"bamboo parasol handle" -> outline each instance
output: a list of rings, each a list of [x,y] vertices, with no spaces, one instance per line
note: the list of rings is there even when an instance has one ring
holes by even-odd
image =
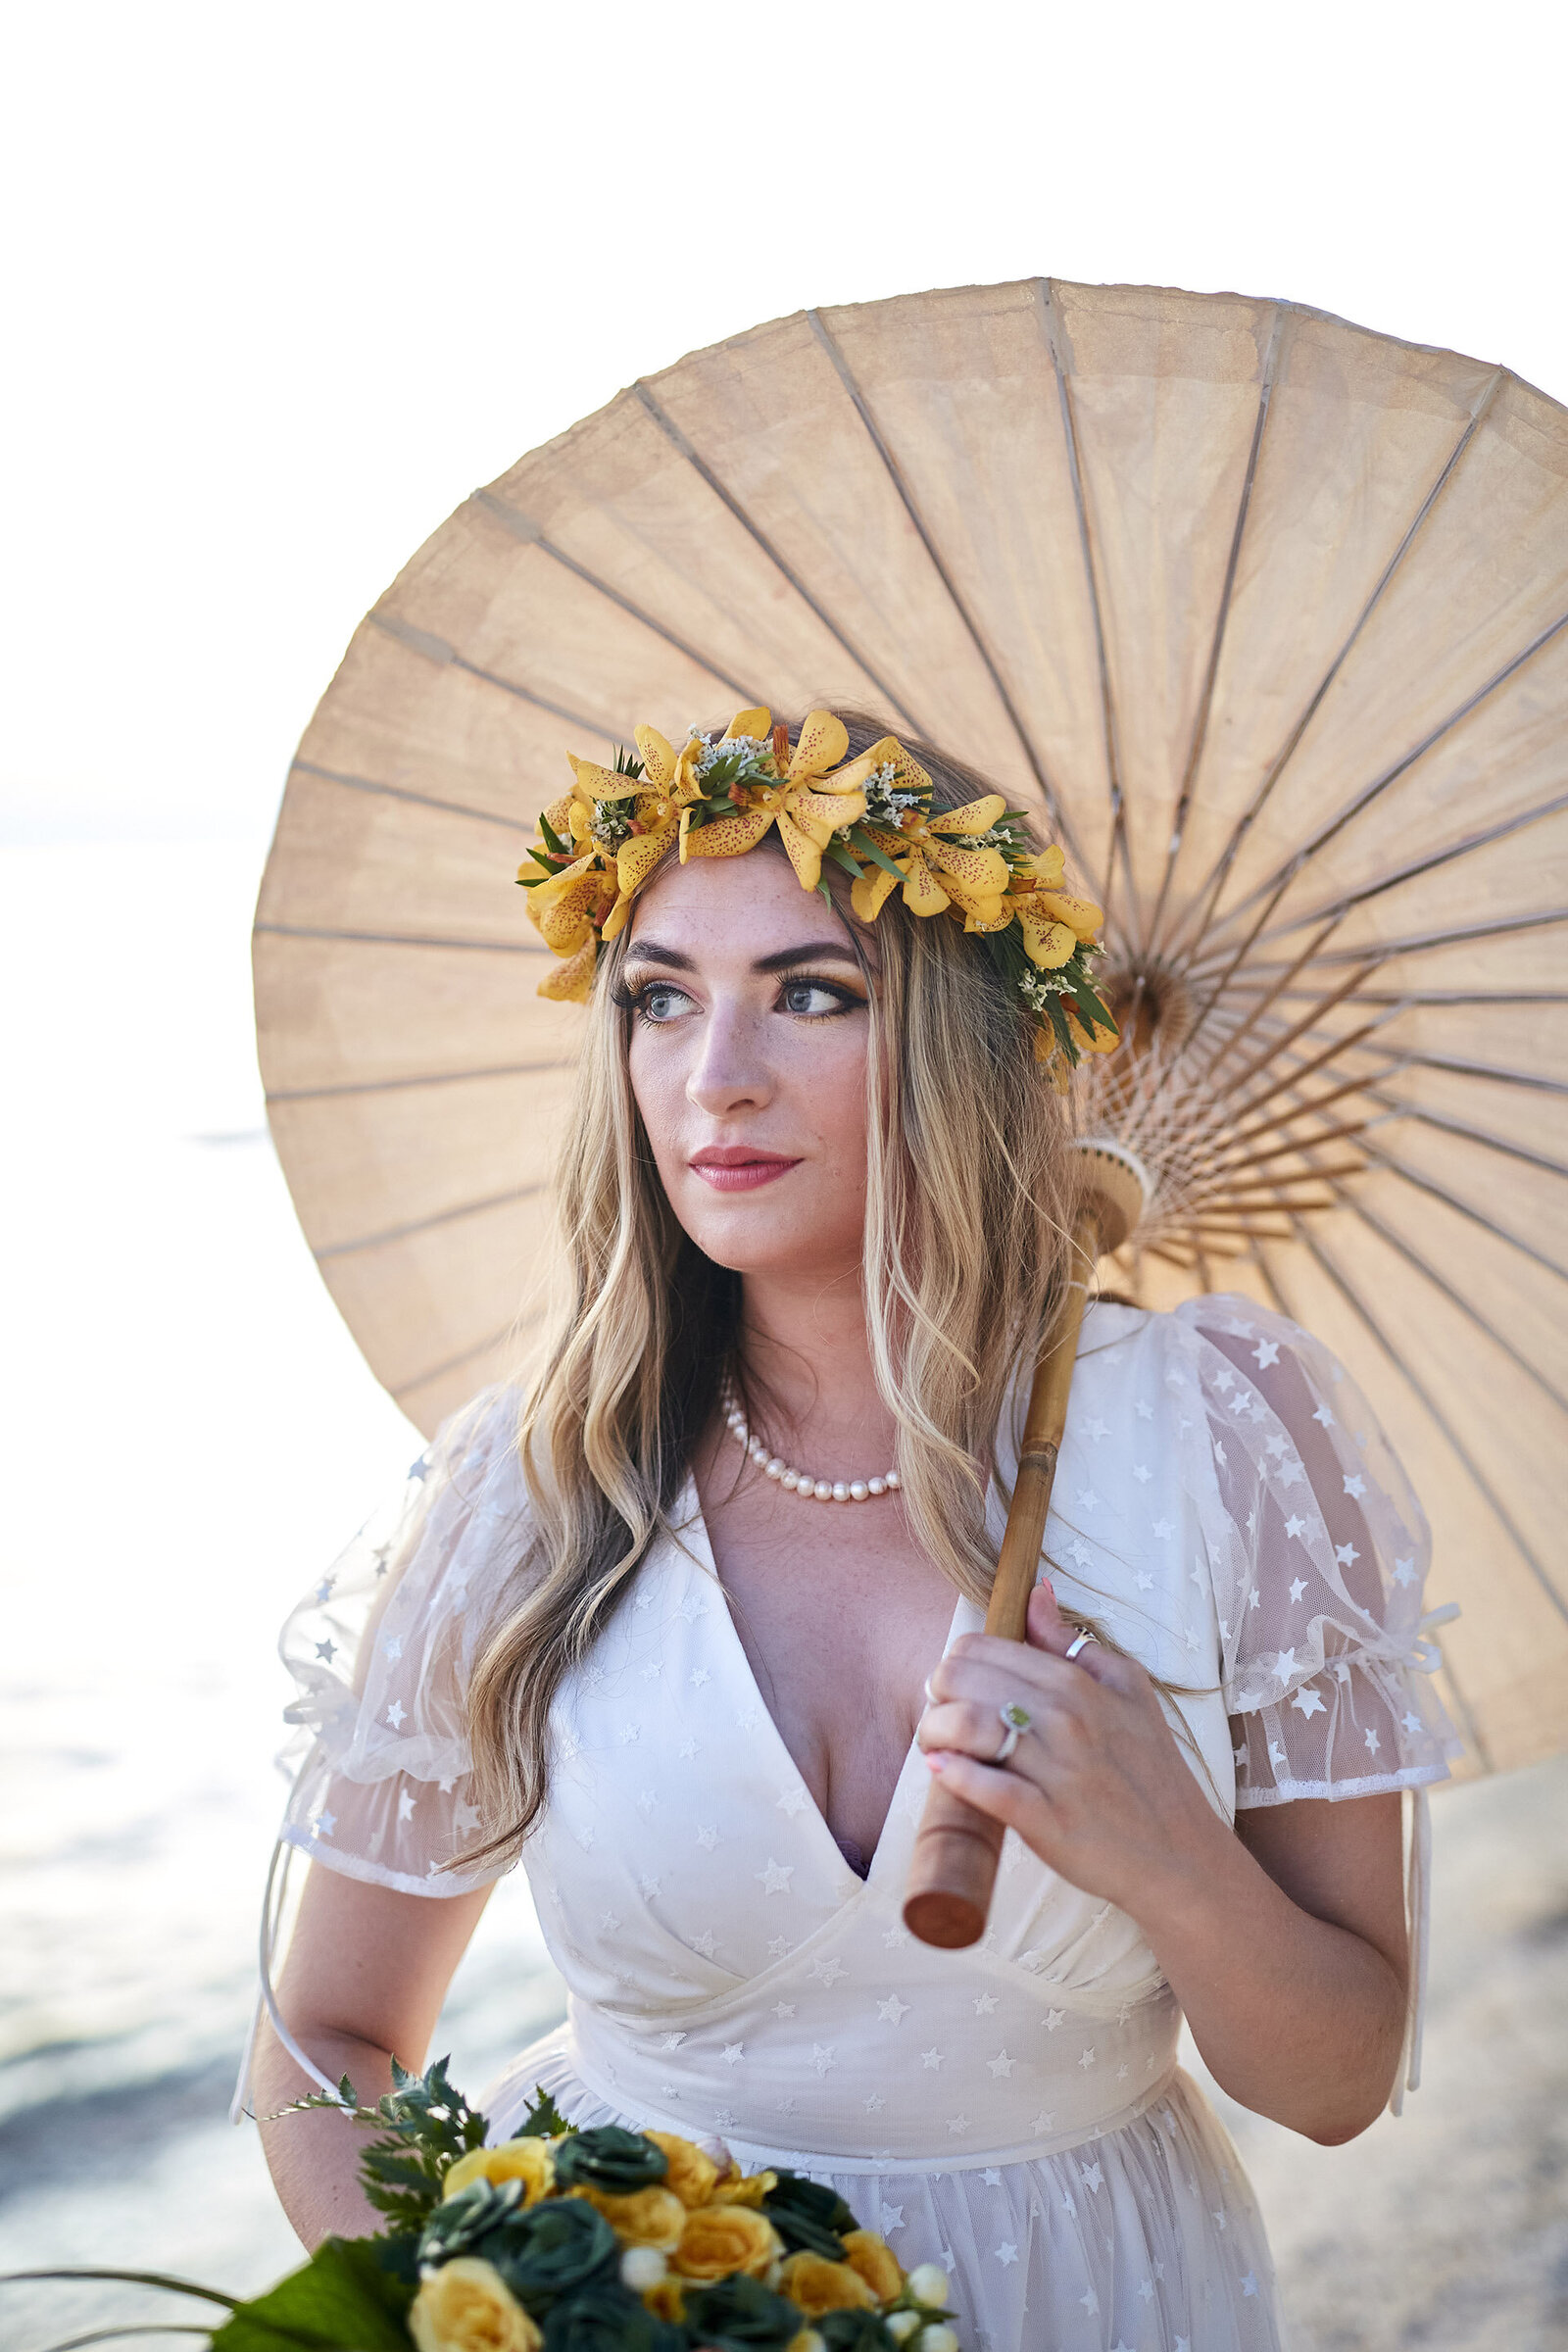
[[[1099,1255],[1118,1246],[1137,1221],[1149,1186],[1129,1154],[1089,1146],[1092,1190],[1073,1221],[1070,1281],[1063,1315],[1036,1366],[1025,1422],[1016,1481],[985,1623],[986,1633],[1020,1642],[1024,1639],[1029,1598],[1036,1582],[1088,1290]],[[984,1932],[1005,1829],[933,1781],[917,1832],[903,1913],[905,1924],[915,1936],[932,1945],[956,1949],[977,1942]]]

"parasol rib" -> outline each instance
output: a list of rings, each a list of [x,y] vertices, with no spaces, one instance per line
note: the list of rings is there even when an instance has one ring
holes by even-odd
[[[1054,372],[1062,425],[1069,479],[1094,629],[1111,825],[1103,897],[1108,909],[1111,903],[1114,863],[1119,853],[1126,884],[1130,918],[1136,915],[1136,899],[1125,821],[1125,803],[1120,772],[1119,737],[1110,673],[1102,607],[1084,485],[1075,409],[1070,392],[1070,372],[1063,355],[1064,332],[1051,281],[1041,276],[1033,282],[1041,307],[1042,331]]]
[[[402,645],[439,666],[451,666],[573,726],[612,742],[616,736],[613,724],[559,704],[518,683],[470,662],[447,641],[376,608],[367,615],[367,621]]]
[[[1497,368],[1486,384],[1475,409],[1350,629],[1266,772],[1250,804],[1238,820],[1209,876],[1194,894],[1189,933],[1200,937],[1207,931],[1220,891],[1245,839],[1301,741],[1311,721],[1406,556],[1474,441],[1508,371]]]
[[[1062,834],[1070,854],[1081,863],[1059,797],[1039,757],[987,640],[955,580],[904,474],[846,358],[817,309],[806,313],[813,332],[831,363],[889,479],[899,497],[950,603],[975,648],[1054,825]]]
[[[1568,1082],[1548,1076],[1466,1061],[1460,1058],[1420,1051],[1399,1049],[1399,1060],[1403,1065],[1428,1068],[1467,1077],[1559,1096],[1568,1094]]]
[[[1372,780],[1300,849],[1219,918],[1216,926],[1221,935],[1263,897],[1269,902],[1250,938],[1255,938],[1280,897],[1313,857],[1373,804],[1431,750],[1568,628],[1568,612],[1562,612],[1529,644],[1434,725],[1420,741]]]
[[[843,627],[837,623],[742,505],[664,410],[645,382],[639,381],[631,389],[652,420],[711,492],[717,497],[805,605],[863,673],[896,716],[917,732],[920,724]]]
[[[1296,1238],[1343,1296],[1397,1370],[1444,1436],[1453,1454],[1509,1537],[1553,1608],[1568,1622],[1568,1604],[1474,1458],[1457,1430],[1405,1359],[1395,1349],[1376,1319],[1298,1218],[1293,1220]]]
[[[1270,408],[1286,315],[1278,303],[1274,306],[1261,367],[1258,400],[1248,460],[1229,549],[1226,568],[1190,747],[1177,798],[1161,881],[1144,935],[1143,952],[1148,956],[1158,954],[1160,926],[1178,859],[1199,768],[1202,757],[1242,548]]]
[[[1489,921],[1379,943],[1379,957],[1385,962],[1402,956],[1474,941],[1514,934],[1568,921],[1568,907],[1555,907]],[[1367,949],[1363,946],[1329,951],[1314,959],[1329,964],[1365,960]],[[1251,971],[1260,977],[1280,967],[1261,962],[1252,964]],[[1276,937],[1289,936],[1283,929]]]
[[[708,654],[672,630],[607,580],[571,557],[544,535],[526,514],[483,489],[469,501],[489,514],[521,544],[534,547],[674,650],[704,669],[750,708],[760,700],[754,685],[735,678]]]
[[[398,1243],[422,1233],[541,1195],[549,1188],[543,1183],[535,1183],[470,1201],[381,1231],[358,1237],[353,1240],[316,1247],[313,1252],[319,1262]]]
[[[343,788],[391,799],[524,834],[533,829],[531,824],[515,818],[355,774],[329,769],[297,757],[291,764],[291,773],[299,772]]]
[[[422,935],[383,934],[326,926],[304,926],[262,920],[254,924],[253,933],[369,946],[486,953],[529,957],[550,953],[541,941],[517,939],[497,941]]]
[[[1408,1102],[1397,1097],[1380,1094],[1375,1083],[1365,1089],[1369,1099],[1395,1117],[1415,1121],[1524,1162],[1553,1176],[1568,1180],[1568,1165],[1519,1143],[1471,1126],[1449,1115]]]
[[[577,1062],[570,1056],[536,1061],[338,1083],[323,1086],[268,1090],[265,1098],[268,1104],[336,1099],[515,1077],[532,1077],[574,1069]]]

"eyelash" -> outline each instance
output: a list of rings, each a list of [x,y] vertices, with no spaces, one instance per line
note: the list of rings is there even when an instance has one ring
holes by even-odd
[[[865,1004],[865,998],[834,981],[806,973],[787,975],[780,983],[780,999],[791,988],[808,988],[821,991],[837,1001],[832,1011],[794,1014],[790,1017],[811,1021],[832,1019]],[[674,981],[652,978],[632,988],[618,982],[612,991],[613,1002],[651,1027],[666,1026],[669,1022],[657,1020],[648,1010],[649,1000],[659,994],[686,995]]]

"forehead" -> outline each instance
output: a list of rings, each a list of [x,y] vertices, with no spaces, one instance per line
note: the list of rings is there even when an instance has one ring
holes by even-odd
[[[683,867],[671,857],[635,901],[628,936],[628,954],[635,955],[639,943],[655,941],[700,958],[753,961],[787,949],[825,950],[853,954],[843,921],[816,892],[804,890],[785,856],[760,848],[732,858],[694,858]]]

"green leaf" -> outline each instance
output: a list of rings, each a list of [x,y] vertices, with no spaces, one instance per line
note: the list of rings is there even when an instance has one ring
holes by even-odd
[[[555,832],[545,813],[541,811],[538,818],[540,832],[549,850],[555,857],[572,860],[575,853],[571,844],[564,842]]]
[[[573,2130],[557,2106],[551,2095],[536,2083],[534,2102],[523,2121],[511,2135],[516,2138],[531,2136],[560,2137]]]
[[[212,2336],[214,2352],[410,2352],[406,2316],[414,2295],[413,2285],[391,2266],[402,2258],[381,2238],[326,2238],[307,2263],[261,2296],[240,2305]]]
[[[852,830],[849,837],[850,844],[858,856],[868,859],[903,883],[905,878],[902,870],[894,860],[864,830],[862,826],[857,824]]]

